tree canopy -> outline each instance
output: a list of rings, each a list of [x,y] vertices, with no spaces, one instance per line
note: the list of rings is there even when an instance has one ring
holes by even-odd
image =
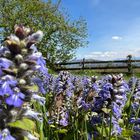
[[[43,54],[49,64],[54,64],[52,63],[60,61],[63,62],[69,60],[74,56],[75,49],[79,47],[84,47],[87,43],[86,39],[87,35],[87,28],[86,21],[81,18],[77,20],[71,20],[70,16],[65,12],[61,9],[59,7],[61,0],[58,0],[55,4],[54,2],[53,4],[51,0],[48,0],[47,2],[39,0],[0,0],[0,27],[1,27],[0,31],[2,36],[4,37],[10,34],[15,24],[23,24],[23,25],[31,27],[34,31],[38,30],[42,30],[44,32],[44,36],[43,40],[41,44],[37,44],[39,45],[39,49]]]

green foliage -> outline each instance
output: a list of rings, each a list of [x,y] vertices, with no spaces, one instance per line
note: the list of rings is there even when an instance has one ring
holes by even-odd
[[[134,134],[135,133],[131,130],[130,130],[126,129],[128,130],[124,130],[122,131],[122,135],[124,138],[128,138]]]
[[[96,72],[93,70],[76,70],[74,71],[70,71],[73,75],[86,76],[84,75],[89,76],[97,75],[95,76],[101,76],[101,73]]]
[[[26,131],[33,132],[34,131],[36,127],[35,122],[29,119],[25,118],[21,119],[23,120],[19,120],[15,122],[12,122],[8,124],[10,127],[19,128],[23,130],[28,130]]]
[[[59,129],[54,132],[56,133],[65,134],[69,131],[66,129]]]
[[[66,12],[62,12],[62,11],[59,7],[61,0],[54,4],[49,0],[46,2],[39,0],[31,0],[33,1],[25,0],[0,0],[0,26],[1,30],[0,31],[4,38],[5,37],[10,34],[13,30],[14,25],[16,24],[20,24],[27,25],[33,29],[35,31],[39,29],[43,31],[44,33],[43,41],[39,44],[39,49],[47,59],[47,63],[52,65],[52,63],[59,61],[66,61],[70,59],[74,56],[74,51],[76,48],[85,46],[88,42],[84,40],[87,36],[86,22],[81,17],[80,19],[76,21],[72,21],[69,17]]]

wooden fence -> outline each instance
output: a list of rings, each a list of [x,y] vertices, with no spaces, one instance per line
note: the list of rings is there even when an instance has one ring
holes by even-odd
[[[123,72],[134,73],[132,72],[136,69],[139,69],[140,67],[140,60],[132,60],[131,57],[128,57],[128,59],[124,60],[107,61],[90,61],[83,59],[83,60],[79,62],[77,60],[77,62],[75,61],[63,63],[56,63],[55,66],[56,64],[56,69],[57,71],[66,70],[92,70],[90,69],[95,70],[103,70],[105,71],[110,69],[110,70],[114,71],[120,69],[118,70],[122,69],[122,73],[124,69],[127,70]]]

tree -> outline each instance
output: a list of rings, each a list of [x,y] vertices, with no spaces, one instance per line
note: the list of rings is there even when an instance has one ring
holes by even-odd
[[[61,1],[62,0],[58,0],[54,5],[51,0],[49,0],[46,2],[39,0],[31,0],[33,1],[25,0],[0,0],[0,27],[1,27],[0,31],[2,36],[4,37],[10,34],[11,30],[12,31],[15,24],[22,24],[26,26],[26,25],[30,27],[35,31],[37,30],[41,30],[45,33],[44,34],[43,40],[41,44],[39,44],[39,49],[43,54],[44,58],[45,56],[47,61],[51,65],[59,61],[63,62],[71,59],[74,55],[75,49],[79,47],[84,47],[87,43],[86,39],[87,35],[87,28],[85,20],[81,19],[72,21],[68,15],[59,8]]]

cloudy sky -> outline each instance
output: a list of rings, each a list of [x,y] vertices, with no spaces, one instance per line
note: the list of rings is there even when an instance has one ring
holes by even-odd
[[[132,54],[133,55],[135,59],[140,56],[140,0],[62,0],[62,2],[61,6],[65,7],[70,15],[71,15],[71,18],[76,19],[81,16],[85,18],[87,22],[88,26],[88,30],[89,38],[88,36],[89,44],[87,48],[81,48],[77,50],[77,58],[89,58],[106,60],[111,59],[116,59],[125,58],[128,54]]]

